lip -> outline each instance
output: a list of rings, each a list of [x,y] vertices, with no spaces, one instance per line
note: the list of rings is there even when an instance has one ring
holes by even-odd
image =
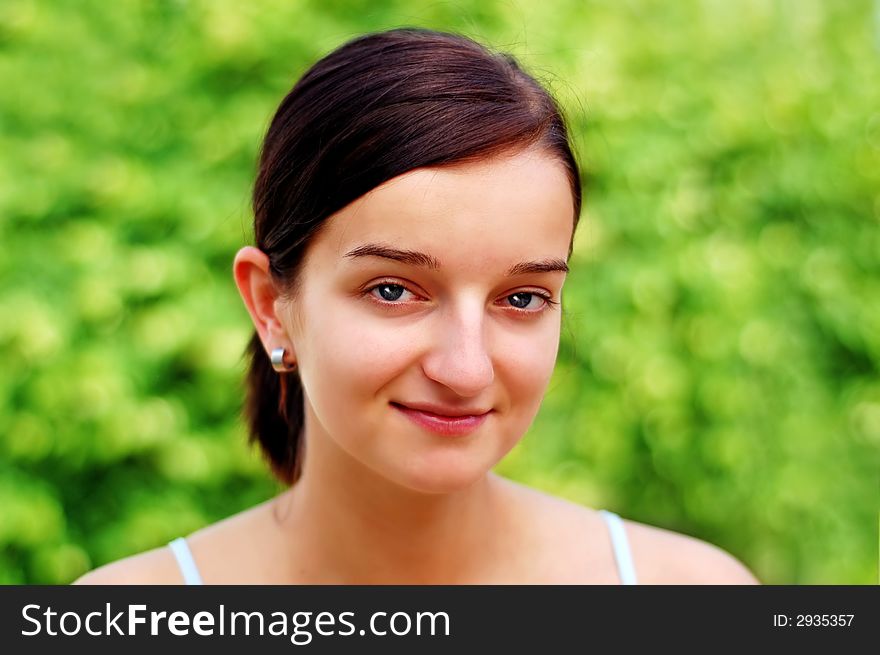
[[[418,425],[442,436],[463,436],[473,432],[486,421],[492,410],[479,414],[468,414],[456,416],[444,415],[410,407],[397,403],[392,402],[391,405],[405,416]]]

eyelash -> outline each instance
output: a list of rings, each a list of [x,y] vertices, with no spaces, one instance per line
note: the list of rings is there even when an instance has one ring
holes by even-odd
[[[527,294],[536,296],[540,298],[545,302],[544,306],[536,310],[527,310],[514,307],[507,307],[515,313],[526,315],[538,315],[559,305],[559,301],[554,301],[550,295],[537,291],[519,291],[512,294],[508,294],[505,298],[520,294]],[[397,281],[389,280],[382,280],[363,290],[362,295],[370,296],[372,301],[381,306],[391,307],[406,304],[402,303],[381,300],[372,295],[372,291],[383,286],[391,286],[403,288],[405,290],[416,295],[408,286]]]

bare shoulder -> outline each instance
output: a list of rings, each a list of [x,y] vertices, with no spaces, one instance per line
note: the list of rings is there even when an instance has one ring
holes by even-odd
[[[167,547],[161,547],[122,559],[105,565],[85,574],[72,583],[79,585],[157,585],[182,584],[183,580],[171,550]]]
[[[760,583],[747,567],[729,553],[714,545],[687,535],[629,520],[624,520],[625,529],[629,538],[634,561],[640,583],[655,584],[755,585]]]
[[[262,565],[263,559],[253,557],[255,543],[264,546],[272,540],[266,528],[266,516],[271,510],[271,500],[201,528],[186,536],[186,543],[202,578],[206,584],[221,583],[239,583],[255,579],[254,567]],[[168,546],[163,546],[104,565],[80,577],[72,584],[113,585],[175,585],[184,583],[176,557]]]
[[[554,537],[551,549],[556,559],[564,564],[568,577],[584,582],[615,583],[619,580],[614,565],[614,556],[607,524],[598,511],[577,503],[507,480],[501,480],[502,484],[517,498],[517,507],[540,517],[537,527]],[[624,518],[624,530],[629,543],[634,566],[639,584],[761,584],[748,568],[727,552],[707,542],[679,533]]]

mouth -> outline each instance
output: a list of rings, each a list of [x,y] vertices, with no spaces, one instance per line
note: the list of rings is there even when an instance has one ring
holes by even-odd
[[[391,402],[392,406],[411,421],[419,426],[441,436],[464,436],[472,433],[485,422],[492,412],[492,410],[479,414],[452,416],[434,413],[426,410],[415,409],[399,403]]]

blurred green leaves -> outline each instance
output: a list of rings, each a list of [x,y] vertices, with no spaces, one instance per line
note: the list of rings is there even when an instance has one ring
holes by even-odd
[[[0,386],[0,582],[68,582],[95,565],[152,547],[262,500],[277,489],[255,454],[248,450],[238,412],[243,398],[241,353],[252,328],[230,277],[233,252],[250,239],[249,193],[261,136],[278,102],[310,63],[345,40],[366,31],[411,24],[461,31],[515,54],[556,92],[569,116],[586,181],[585,206],[565,294],[564,330],[557,371],[533,430],[499,467],[500,472],[569,498],[710,540],[742,558],[766,583],[876,583],[879,448],[880,444],[880,233],[880,38],[867,1],[714,2],[428,2],[31,2],[8,0],[0,6]]]

